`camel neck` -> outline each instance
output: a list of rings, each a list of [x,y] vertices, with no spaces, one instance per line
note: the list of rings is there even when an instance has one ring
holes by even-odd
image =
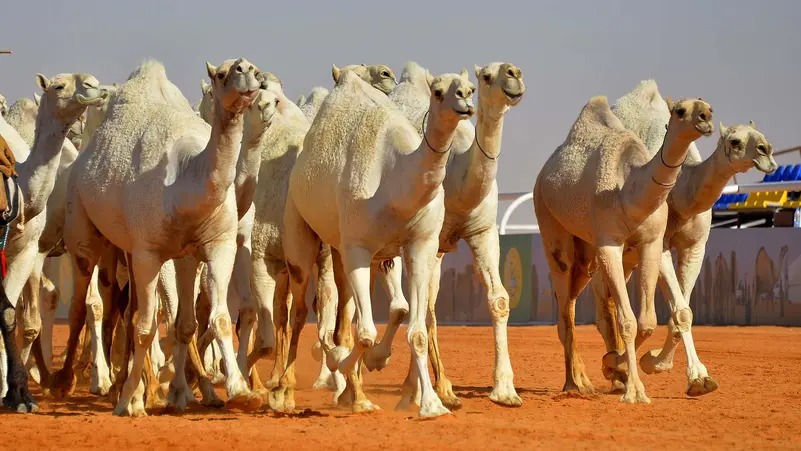
[[[501,150],[501,143],[505,111],[494,111],[479,104],[474,138],[468,151],[454,158],[466,162],[460,163],[455,161],[449,168],[461,182],[457,184],[448,183],[447,201],[449,208],[457,208],[462,211],[467,212],[471,211],[479,205],[490,192],[497,175],[498,165],[498,160]]]
[[[241,113],[237,114],[228,112],[218,104],[215,108],[210,138],[205,148],[191,159],[173,185],[176,194],[173,198],[176,208],[186,214],[194,214],[205,215],[222,205],[234,180],[240,149],[243,126],[243,117]]]
[[[260,119],[252,121],[246,118],[245,122],[242,143],[236,169],[236,174],[234,182],[237,204],[238,219],[241,219],[252,204],[258,182],[258,175],[261,164],[261,142],[266,130]]]
[[[688,218],[710,209],[719,198],[722,191],[735,172],[724,150],[722,141],[720,141],[717,148],[710,157],[697,165],[686,165],[683,169],[676,187],[670,194],[669,201],[674,210],[682,217]]]
[[[433,199],[437,194],[442,185],[446,172],[446,168],[458,120],[444,120],[435,113],[430,112],[424,116],[426,120],[422,129],[423,136],[417,149],[413,152],[399,158],[399,164],[394,183],[390,184],[399,194],[396,199],[396,208],[401,214],[410,216],[416,213]]]
[[[72,124],[60,119],[52,112],[44,100],[37,114],[33,145],[27,161],[17,164],[18,182],[24,196],[24,215],[28,220],[40,214],[44,209],[48,199],[54,188],[56,176],[59,167],[62,147],[68,131]]]
[[[640,222],[644,220],[666,202],[667,198],[677,181],[685,158],[693,139],[685,135],[677,133],[673,128],[668,128],[662,147],[645,165],[633,168],[626,179],[622,191],[624,209],[629,217],[636,222]]]

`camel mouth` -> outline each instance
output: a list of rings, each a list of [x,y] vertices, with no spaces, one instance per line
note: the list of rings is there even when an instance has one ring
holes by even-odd
[[[764,173],[769,174],[774,173],[779,166],[773,161],[764,162],[762,158],[756,158],[752,160],[755,168]]]
[[[108,96],[108,92],[104,89],[99,95],[95,97],[85,96],[81,94],[77,94],[77,99],[80,104],[88,106],[95,106],[100,105],[106,100]]]
[[[695,125],[696,130],[704,136],[710,136],[714,131],[714,124],[713,126],[711,122],[702,122]]]
[[[474,110],[471,108],[466,109],[468,110],[459,110],[455,108],[452,109],[461,117],[465,117],[466,118],[470,117],[474,114]]]

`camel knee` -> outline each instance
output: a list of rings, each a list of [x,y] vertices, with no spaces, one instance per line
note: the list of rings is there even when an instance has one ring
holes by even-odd
[[[422,355],[427,352],[428,346],[428,338],[425,331],[416,329],[411,329],[408,334],[408,340],[413,352],[417,355]]]
[[[632,318],[622,318],[620,326],[620,332],[621,336],[625,342],[633,341],[638,331],[638,326],[637,322]]]
[[[255,308],[252,304],[241,307],[240,308],[239,316],[240,328],[247,328],[248,326],[252,326],[255,322],[256,316],[256,312]]]
[[[676,328],[678,332],[686,332],[690,330],[692,324],[693,318],[693,314],[690,308],[683,308],[674,313],[674,323]]]
[[[188,344],[192,340],[197,329],[197,324],[193,321],[178,321],[175,327],[175,338],[178,343],[184,344]]]
[[[2,318],[4,324],[8,330],[13,330],[16,326],[16,310],[12,306],[8,305],[3,309]]]
[[[489,309],[493,319],[498,320],[504,320],[508,319],[510,311],[508,299],[508,296],[503,296],[489,300]]]
[[[213,332],[216,339],[221,339],[231,337],[232,333],[232,323],[228,315],[224,314],[220,314],[213,318],[211,322],[213,326]]]
[[[89,314],[92,321],[102,321],[103,315],[103,307],[102,302],[96,302],[96,299],[88,303],[90,309],[87,309],[87,313]]]

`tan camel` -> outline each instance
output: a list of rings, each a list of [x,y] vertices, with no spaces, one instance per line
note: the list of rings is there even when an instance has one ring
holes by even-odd
[[[211,128],[192,112],[188,102],[168,79],[163,66],[152,60],[142,64],[119,90],[109,109],[109,114],[85,152],[81,153],[70,173],[69,205],[65,230],[65,242],[73,259],[75,287],[71,310],[70,342],[75,342],[85,311],[85,297],[92,269],[102,254],[115,247],[124,251],[128,262],[134,314],[134,359],[113,413],[119,415],[145,416],[141,380],[146,351],[155,334],[156,292],[159,271],[165,261],[191,255],[208,265],[208,290],[211,300],[210,327],[223,352],[227,370],[226,386],[230,405],[254,409],[261,405],[260,397],[250,392],[237,366],[232,341],[232,325],[225,300],[234,260],[237,218],[233,184],[242,131],[242,113],[256,97],[260,83],[258,69],[245,59],[227,60],[219,67],[206,64],[215,98],[214,119]],[[170,387],[169,402],[181,411],[194,398],[186,382],[184,371],[188,344],[195,331],[194,298],[181,291],[176,330],[175,375]],[[187,265],[176,273],[181,286],[194,288],[197,270]],[[59,381],[63,384],[70,374],[73,355],[68,355]]]
[[[687,311],[675,317],[690,322],[677,326],[671,317],[665,348],[645,354],[639,363],[646,373],[666,371],[672,367],[672,360],[679,337],[686,338],[685,345],[688,355],[689,394],[700,395],[716,390],[717,385],[698,358],[689,329],[692,321],[689,300],[703,261],[704,249],[711,225],[711,207],[730,178],[737,172],[744,172],[755,166],[763,172],[772,172],[776,167],[770,144],[753,126],[753,121],[750,126],[721,127],[721,137],[716,150],[710,158],[702,162],[697,148],[692,144],[678,181],[668,198],[669,220],[665,236],[665,249],[678,248],[677,274],[671,266],[660,267],[660,286],[666,299],[672,299],[674,289],[680,289],[682,299],[669,301],[683,304],[679,309]],[[653,80],[646,80],[617,101],[612,109],[627,128],[642,138],[652,156],[657,153],[663,142],[662,131],[666,126],[671,116]],[[596,300],[598,327],[604,337],[608,351],[621,350],[621,343],[614,326],[614,307],[611,299],[601,300],[606,295],[602,280],[596,274],[592,282]],[[604,369],[606,376],[612,379],[614,388],[618,389],[625,376],[613,370],[623,363],[618,351],[615,359],[608,358]],[[656,324],[655,307],[643,305],[640,310],[651,317],[639,322],[650,327],[639,331],[641,339],[635,343],[637,347],[652,333]],[[636,264],[636,256],[632,253],[627,255],[624,263],[627,280]],[[678,285],[666,282],[677,278]]]
[[[391,68],[385,65],[375,65],[356,64],[344,66],[340,68],[335,65],[332,66],[332,77],[336,85],[345,71],[352,71],[366,82],[385,94],[389,94],[397,84],[395,75]],[[301,96],[297,103],[310,124],[313,121],[323,101],[329,92],[326,88],[320,87],[315,87],[310,92],[308,96]]]
[[[675,103],[668,101],[671,114],[664,145],[653,159],[644,143],[634,134],[627,130],[611,110],[605,97],[599,96],[591,99],[582,110],[564,142],[545,163],[534,186],[534,206],[559,305],[558,332],[565,351],[566,380],[563,390],[589,394],[594,388],[585,373],[583,362],[577,351],[574,334],[574,315],[576,299],[596,269],[600,271],[614,299],[626,352],[629,375],[621,402],[650,402],[636,368],[635,341],[637,326],[627,293],[623,265],[623,254],[635,247],[639,253],[640,280],[638,284],[639,296],[652,306],[662,255],[662,241],[668,217],[666,200],[677,179],[690,144],[701,136],[711,134],[713,130],[711,106],[701,100],[684,99]]]
[[[473,129],[468,122],[460,122],[444,184],[446,213],[439,239],[439,251],[430,286],[428,310],[429,357],[435,373],[435,389],[445,406],[458,407],[461,403],[453,392],[452,385],[445,375],[437,341],[435,308],[440,282],[440,268],[444,253],[455,251],[457,242],[461,239],[466,240],[474,254],[476,272],[487,290],[487,304],[492,316],[496,350],[494,384],[490,399],[503,405],[518,406],[523,403],[514,388],[512,367],[509,359],[506,331],[509,310],[508,295],[501,282],[499,271],[500,252],[496,225],[497,209],[497,184],[495,178],[503,128],[503,119],[508,110],[519,103],[525,91],[521,70],[511,63],[492,63],[483,67],[474,67],[478,83],[477,125]],[[426,110],[425,103],[430,94],[425,82],[427,71],[414,62],[407,64],[398,87],[389,96],[413,123],[419,124]],[[382,340],[363,360],[369,369],[384,367],[391,353],[391,338],[404,317],[398,313],[398,304],[408,308],[398,283],[394,291],[400,295],[400,301],[393,298],[389,324]],[[405,408],[417,399],[416,384],[408,376],[399,408]],[[401,280],[398,273],[389,280]],[[393,267],[389,271],[399,271]]]
[[[647,373],[662,372],[672,368],[675,350],[680,338],[684,341],[688,362],[688,396],[699,396],[715,390],[718,386],[698,357],[691,335],[692,316],[689,301],[703,262],[705,247],[711,227],[711,208],[732,176],[754,167],[764,172],[773,172],[777,167],[772,155],[772,145],[751,125],[720,126],[721,135],[715,152],[703,162],[696,148],[692,145],[677,182],[667,199],[669,220],[665,231],[663,260],[670,259],[670,249],[677,249],[676,271],[671,265],[660,264],[660,288],[671,306],[675,305],[676,312],[670,317],[668,334],[664,347],[645,354],[640,361],[641,368]],[[631,92],[617,101],[613,110],[624,126],[642,138],[653,157],[662,145],[659,131],[668,124],[670,114],[653,80],[642,82]],[[605,358],[604,372],[613,382],[613,388],[619,389],[625,377],[617,365],[624,365],[619,331],[615,326],[615,308],[600,276],[596,274],[592,280],[597,310],[597,323],[610,353],[614,353],[615,359]],[[642,305],[640,310],[651,317],[639,321],[639,325],[646,325],[649,329],[638,331],[641,339],[636,341],[635,348],[639,346],[645,338],[651,335],[656,324],[656,311],[653,305]],[[635,251],[624,256],[624,270],[627,281],[638,262]]]
[[[354,297],[357,314],[356,342],[352,353],[345,349],[338,353],[338,370],[347,375],[349,384],[359,384],[358,363],[360,356],[375,343],[377,334],[372,315],[369,289],[371,263],[390,260],[403,253],[409,277],[411,322],[407,336],[422,391],[419,415],[438,416],[448,412],[433,390],[426,366],[427,338],[425,319],[430,271],[436,259],[437,239],[444,213],[442,182],[456,126],[473,114],[472,96],[474,88],[464,70],[461,75],[447,74],[430,80],[431,95],[425,133],[421,139],[414,126],[393,107],[388,98],[377,91],[352,72],[345,72],[322,106],[304,141],[304,147],[291,174],[284,224],[284,248],[295,311],[291,345],[296,348],[297,336],[305,319],[305,289],[322,240],[340,253],[347,287]],[[377,408],[357,389],[353,411],[369,411]],[[292,366],[294,352],[290,351],[287,364]],[[321,336],[328,337],[329,333],[323,330]]]

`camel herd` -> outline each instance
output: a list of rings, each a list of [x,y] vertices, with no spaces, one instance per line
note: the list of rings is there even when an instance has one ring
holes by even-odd
[[[333,391],[333,404],[363,413],[378,409],[362,390],[363,370],[379,370],[389,364],[394,336],[406,318],[411,357],[398,409],[416,408],[423,417],[443,416],[461,405],[446,374],[438,343],[435,309],[443,257],[463,238],[474,255],[477,276],[483,283],[494,332],[495,356],[491,401],[504,406],[520,406],[507,341],[509,296],[500,278],[496,180],[505,113],[520,102],[526,90],[521,69],[506,62],[435,76],[411,61],[398,79],[385,65],[332,66],[333,89],[317,87],[294,103],[286,98],[282,80],[241,57],[207,67],[201,100],[192,107],[158,61],[146,60],[121,85],[103,85],[90,74],[36,75],[42,94],[8,106],[0,96],[0,133],[16,158],[21,208],[6,245],[9,264],[2,284],[9,301],[2,305],[0,372],[4,405],[20,413],[39,409],[28,388],[28,376],[56,399],[68,398],[75,388],[77,356],[83,347],[91,360],[91,393],[112,397],[115,415],[140,417],[159,404],[183,412],[199,390],[203,406],[294,410],[295,368],[299,336],[308,315],[307,290],[312,281],[319,339],[312,350],[321,367],[314,388]],[[590,281],[596,298],[598,326],[609,352],[603,357],[604,374],[626,402],[650,402],[638,374],[637,349],[655,328],[654,292],[658,282],[673,311],[664,348],[644,354],[638,366],[647,373],[669,370],[678,341],[683,341],[688,359],[689,396],[698,396],[717,389],[693,346],[688,299],[698,274],[710,225],[710,210],[730,176],[753,167],[768,173],[776,169],[770,144],[753,123],[720,128],[719,148],[703,162],[693,141],[714,131],[712,106],[701,99],[663,100],[653,79],[640,84],[610,107],[605,97],[592,98],[538,176],[534,189],[534,203],[559,305],[558,335],[565,348],[566,390],[587,394],[594,391],[575,346],[573,314],[576,298]],[[52,328],[57,290],[42,272],[45,259],[64,254],[69,255],[74,269],[68,340],[63,368],[52,372]],[[376,279],[391,298],[389,324],[380,338],[373,320],[371,294]],[[625,284],[637,267],[640,314],[635,319]],[[276,360],[265,384],[253,364],[267,355]],[[227,402],[213,391],[217,381],[225,383]],[[163,323],[168,333],[159,341],[158,329]],[[676,249],[677,270],[670,250]]]

